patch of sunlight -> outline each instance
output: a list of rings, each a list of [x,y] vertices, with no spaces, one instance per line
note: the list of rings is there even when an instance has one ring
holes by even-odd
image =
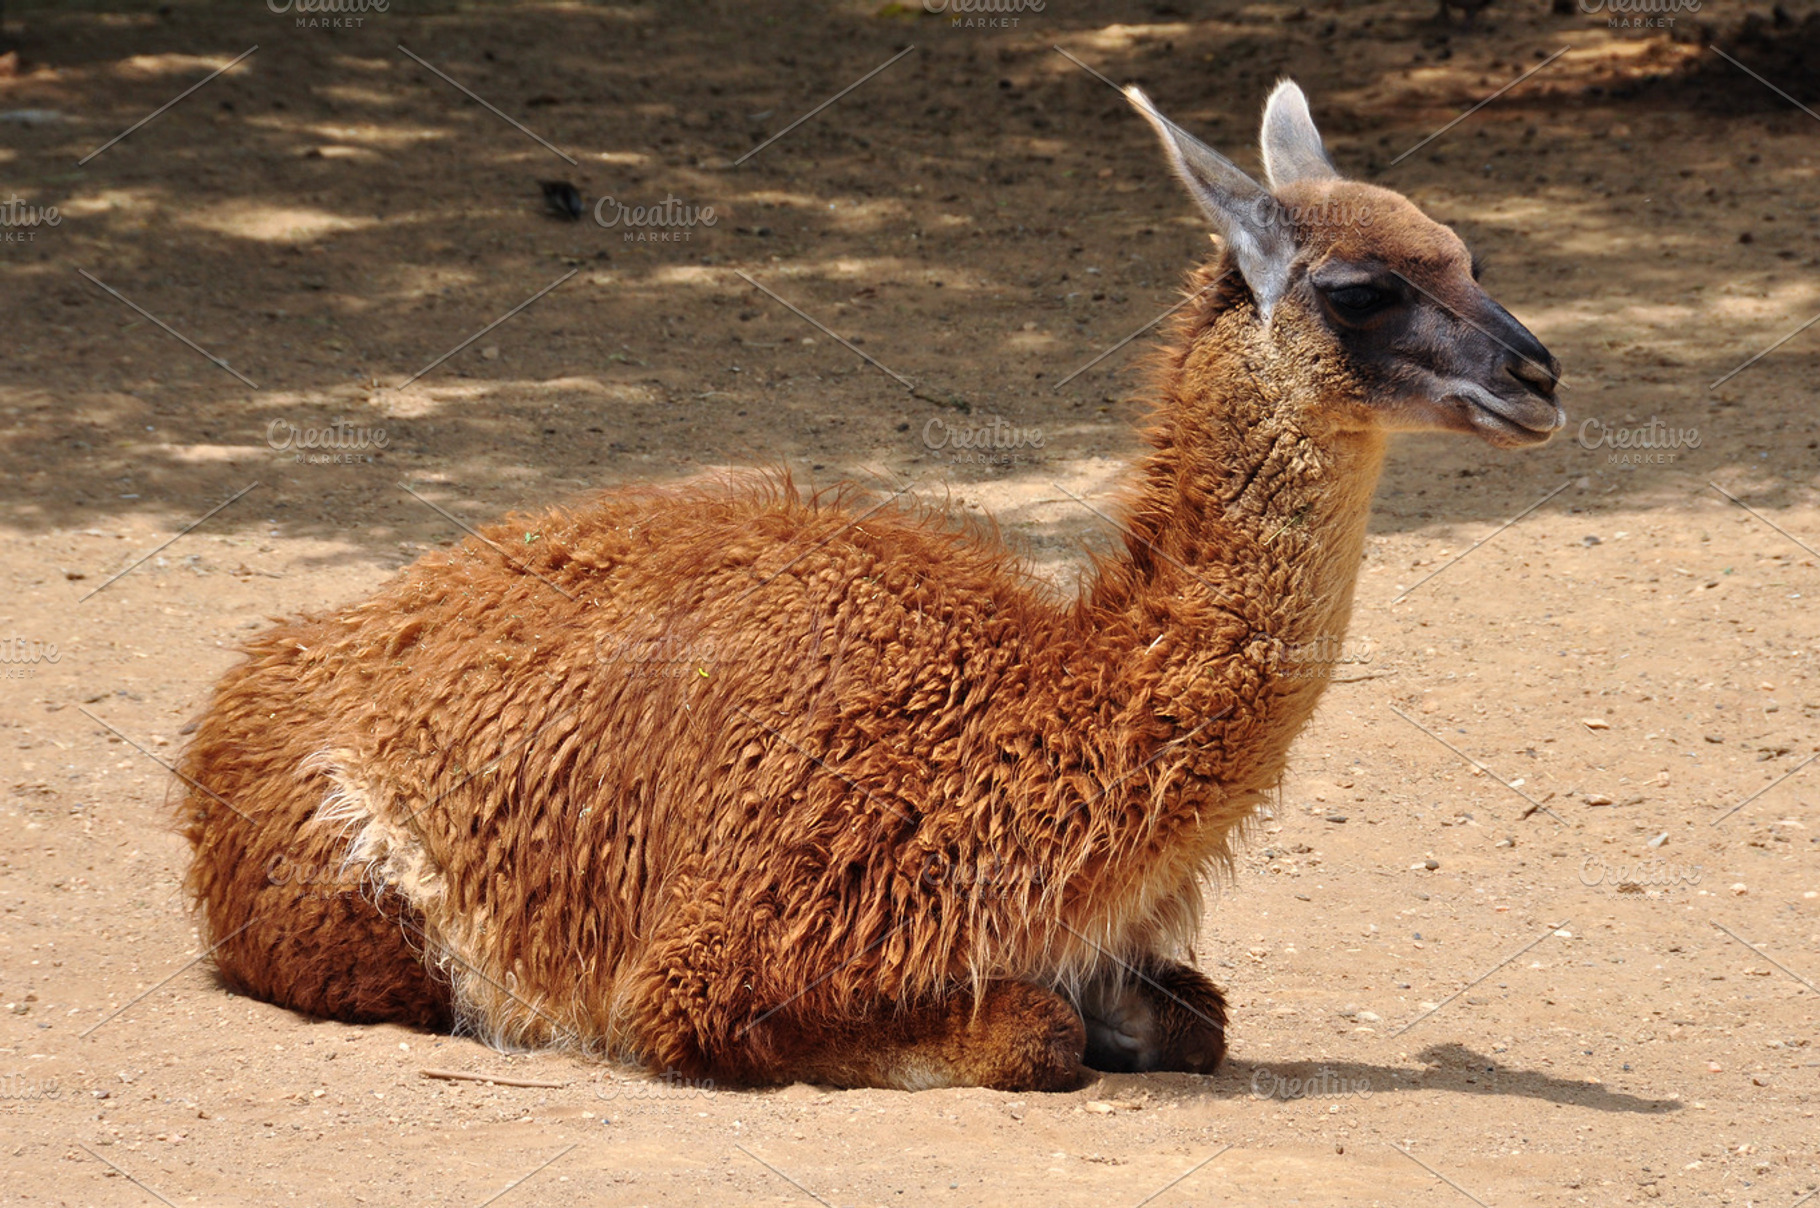
[[[619,402],[643,402],[655,397],[647,386],[618,382],[611,382],[585,376],[570,376],[540,381],[520,383],[519,388],[529,391],[579,393]]]
[[[1717,317],[1737,319],[1752,323],[1785,323],[1792,326],[1811,317],[1815,308],[1816,296],[1814,287],[1802,282],[1789,282],[1780,288],[1772,290],[1765,296],[1720,296],[1709,301],[1706,312]]]
[[[59,206],[59,212],[67,217],[90,217],[116,210],[136,210],[148,215],[156,210],[160,203],[158,195],[146,189],[105,189],[92,194],[74,196]]]
[[[1185,22],[1136,25],[1115,23],[1083,35],[1084,41],[1097,49],[1112,51],[1130,49],[1141,39],[1151,39],[1161,37],[1184,37],[1194,31],[1194,27]]]
[[[368,218],[353,219],[306,207],[268,205],[241,199],[236,199],[188,213],[182,220],[185,224],[223,235],[266,242],[304,242],[341,232],[365,229],[377,225],[377,220]]]
[[[891,257],[869,258],[843,258],[833,260],[824,266],[824,270],[837,276],[858,277],[868,273],[875,273],[908,276],[911,272],[922,271],[921,266],[914,267],[902,259]]]
[[[659,397],[648,385],[605,381],[583,377],[566,377],[545,381],[473,382],[426,384],[427,378],[398,389],[384,388],[373,397],[384,416],[403,419],[427,417],[445,409],[472,406],[493,396],[506,399],[534,391],[545,393],[560,391],[584,394],[622,403],[650,403]]]
[[[355,69],[372,72],[388,72],[394,69],[396,64],[395,60],[382,57],[366,57],[343,54],[335,57],[334,61],[337,67]]]
[[[812,209],[823,209],[827,203],[823,198],[812,195],[774,190],[759,190],[748,193],[735,195],[735,200]]]
[[[369,123],[354,125],[321,124],[299,125],[287,119],[268,116],[256,116],[245,119],[247,126],[282,134],[302,134],[330,142],[367,144],[378,148],[396,149],[426,142],[442,140],[451,136],[445,131],[429,127],[385,126]]]
[[[396,418],[419,418],[431,415],[444,406],[453,404],[470,403],[484,397],[490,390],[489,385],[478,383],[440,387],[427,386],[420,381],[398,389],[385,388],[376,396],[384,414]]]
[[[674,266],[659,269],[652,273],[648,280],[657,284],[674,285],[717,285],[724,279],[726,270],[701,266]]]
[[[627,166],[641,166],[649,163],[651,158],[648,154],[635,152],[621,152],[603,151],[595,154],[595,158],[608,163]]]
[[[595,19],[603,19],[608,18],[630,24],[645,24],[651,21],[650,11],[640,4],[604,5],[591,2],[582,7]]]
[[[318,86],[312,90],[318,96],[341,103],[389,107],[397,105],[401,98],[375,88],[344,84]]]
[[[168,53],[131,56],[114,65],[116,74],[139,76],[165,76],[189,72],[219,70],[235,59],[229,54],[210,56]],[[244,62],[234,69],[235,74],[249,69]]]
[[[970,215],[957,215],[943,214],[938,217],[936,225],[950,227],[961,227],[974,225],[975,219]]]
[[[413,265],[393,266],[392,284],[383,296],[410,299],[439,294],[444,289],[458,290],[470,287],[480,279],[480,274],[472,269],[441,265],[431,268]],[[426,251],[432,256],[441,256],[455,250],[455,244],[443,240],[427,244]]]
[[[364,142],[375,146],[397,148],[423,142],[440,140],[448,137],[445,131],[423,127],[388,127],[369,123],[350,126],[320,124],[306,128],[326,139],[350,142]]]
[[[174,461],[187,464],[232,463],[266,457],[274,451],[266,446],[244,445],[159,445],[160,452]]]
[[[898,224],[913,224],[914,220],[907,206],[897,199],[879,199],[874,201],[830,203],[827,212],[844,230],[868,232]]]
[[[1595,261],[1611,255],[1636,241],[1633,225],[1627,220],[1613,219],[1609,225],[1599,225],[1591,215],[1576,226],[1555,228],[1555,249],[1572,257]],[[1650,246],[1656,246],[1655,240],[1651,237]]]
[[[324,144],[311,149],[323,159],[340,159],[365,162],[379,162],[382,158],[379,153],[367,148],[354,147],[332,144]]]

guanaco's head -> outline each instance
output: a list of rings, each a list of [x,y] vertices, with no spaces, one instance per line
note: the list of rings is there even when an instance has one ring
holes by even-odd
[[[1543,442],[1566,421],[1554,394],[1560,365],[1541,343],[1480,287],[1474,259],[1460,238],[1395,191],[1342,179],[1327,155],[1300,88],[1285,80],[1271,94],[1264,113],[1261,140],[1267,187],[1171,122],[1136,88],[1127,89],[1128,98],[1158,132],[1173,167],[1225,242],[1232,267],[1248,286],[1265,339],[1295,354],[1275,361],[1307,371],[1309,390],[1293,392],[1323,409],[1328,422],[1387,430],[1451,430],[1475,433],[1496,446],[1517,446]]]

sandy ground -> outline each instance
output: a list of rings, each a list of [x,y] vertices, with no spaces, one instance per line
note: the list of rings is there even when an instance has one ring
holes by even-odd
[[[0,624],[5,692],[0,708],[0,1201],[36,1204],[872,1204],[1794,1204],[1820,1184],[1814,1112],[1820,1063],[1820,650],[1819,330],[1795,331],[1820,309],[1816,121],[1743,68],[1815,108],[1817,19],[1716,0],[1666,26],[1501,0],[1465,32],[1417,0],[1295,4],[1062,2],[995,19],[865,3],[394,6],[341,17],[177,0],[162,6],[9,7],[0,77],[0,333]],[[1175,117],[1244,161],[1268,83],[1294,74],[1346,171],[1403,190],[1485,253],[1488,285],[1565,363],[1569,432],[1525,456],[1440,437],[1402,441],[1380,492],[1349,650],[1271,814],[1207,916],[1199,959],[1234,1001],[1233,1057],[1217,1076],[1114,1077],[1076,1095],[723,1090],[407,1030],[316,1022],[227,993],[212,981],[178,885],[185,851],[166,826],[167,762],[238,641],[276,615],[353,601],[458,527],[591,487],[733,464],[786,464],[807,481],[893,482],[988,513],[1061,583],[1107,530],[1060,489],[1102,498],[1134,451],[1147,334],[1076,372],[1167,309],[1207,236],[1124,103],[1055,46],[1116,81],[1142,82]],[[536,182],[556,177],[616,207],[714,207],[632,230],[550,216]],[[931,439],[999,417],[1027,439],[986,461]],[[256,44],[257,51],[83,165],[82,157]],[[1698,443],[1621,450],[1599,438],[1652,424]],[[730,163],[909,46],[902,58],[735,167]],[[739,270],[853,343],[891,377],[738,276]],[[354,448],[298,451],[297,433],[340,425]],[[550,1084],[511,1086],[426,1079],[433,1067]],[[1463,111],[1535,67],[1541,70],[1404,157]],[[413,380],[418,372],[559,279],[555,288]],[[421,63],[462,84],[550,146],[505,122]]]

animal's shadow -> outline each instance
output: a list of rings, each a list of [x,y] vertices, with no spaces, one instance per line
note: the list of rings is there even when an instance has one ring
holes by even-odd
[[[1306,1099],[1331,1103],[1418,1090],[1438,1090],[1464,1094],[1527,1097],[1602,1111],[1656,1113],[1682,1110],[1683,1104],[1676,1100],[1654,1099],[1613,1091],[1600,1084],[1513,1066],[1455,1043],[1430,1046],[1416,1055],[1426,1068],[1343,1061],[1227,1059],[1214,1075],[1107,1075],[1096,1094],[1127,1093],[1143,1089],[1153,1096],[1184,1102],[1211,1094],[1226,1098],[1247,1097],[1262,1103]]]

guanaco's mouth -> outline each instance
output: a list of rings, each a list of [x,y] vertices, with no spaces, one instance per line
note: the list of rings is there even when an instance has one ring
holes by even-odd
[[[1535,395],[1508,400],[1476,384],[1461,382],[1456,384],[1448,399],[1461,404],[1474,431],[1493,444],[1508,447],[1541,444],[1565,425],[1565,414],[1558,402]]]

